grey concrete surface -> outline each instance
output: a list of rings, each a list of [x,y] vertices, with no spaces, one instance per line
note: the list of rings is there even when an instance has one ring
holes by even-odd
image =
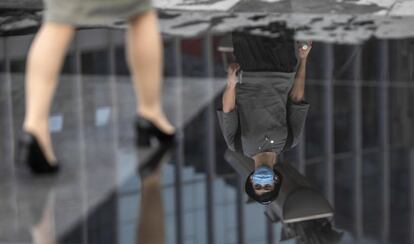
[[[232,30],[239,27],[250,26],[261,26],[273,21],[287,22],[287,27],[297,29],[297,39],[310,39],[341,43],[357,43],[372,37],[383,38],[391,38],[410,37],[414,36],[414,31],[411,25],[414,17],[414,5],[412,1],[404,0],[315,0],[311,1],[297,0],[251,0],[247,1],[235,0],[184,1],[180,0],[169,1],[165,0],[157,0],[153,3],[160,11],[162,32],[167,35],[180,36],[197,36],[207,31],[215,33]],[[30,32],[34,32],[41,22],[41,2],[33,0],[11,1],[0,2],[0,8],[2,12],[0,16],[0,35],[13,35]],[[125,24],[121,21],[111,26],[117,28],[125,28]]]

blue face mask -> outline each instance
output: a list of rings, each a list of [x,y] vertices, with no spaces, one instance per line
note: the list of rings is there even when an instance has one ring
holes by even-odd
[[[252,180],[253,184],[258,184],[262,186],[268,185],[266,184],[273,185],[274,183],[274,181],[275,175],[273,171],[270,167],[266,166],[260,166],[260,167],[256,169],[254,173],[252,175]]]

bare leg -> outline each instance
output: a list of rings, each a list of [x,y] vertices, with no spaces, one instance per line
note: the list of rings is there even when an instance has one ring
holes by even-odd
[[[169,134],[174,133],[175,129],[165,117],[162,107],[161,96],[163,55],[161,39],[158,28],[157,17],[155,11],[150,11],[139,15],[130,20],[129,27],[127,34],[127,56],[128,62],[133,78],[134,89],[137,96],[137,113],[141,116],[151,121],[163,131]]]
[[[137,232],[137,237],[136,239],[138,244],[165,244],[165,233],[164,212],[161,193],[161,185],[162,163],[159,168],[152,174],[148,176],[143,180],[141,200],[140,216],[138,221]]]
[[[26,113],[23,127],[25,131],[29,132],[34,134],[39,142],[49,162],[56,161],[52,146],[49,130],[48,119],[50,107],[57,84],[58,78],[66,50],[74,32],[74,27],[67,25],[49,23],[45,23],[41,28],[35,38],[30,49],[28,56],[26,78]]]

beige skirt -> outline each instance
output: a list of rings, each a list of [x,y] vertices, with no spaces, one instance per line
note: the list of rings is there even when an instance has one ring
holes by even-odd
[[[97,26],[112,25],[118,22],[127,20],[135,16],[148,11],[152,9],[151,0],[44,0],[45,9],[44,16],[44,21],[63,24],[68,24],[76,26]]]

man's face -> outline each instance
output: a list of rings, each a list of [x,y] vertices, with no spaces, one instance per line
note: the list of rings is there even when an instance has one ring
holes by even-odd
[[[259,184],[255,184],[252,179],[251,177],[250,179],[253,186],[254,191],[257,195],[261,195],[273,191],[275,187],[274,184],[263,184],[265,185]]]
[[[252,185],[254,192],[258,195],[262,195],[269,192],[273,191],[275,187],[275,181],[277,178],[273,170],[273,169],[266,165],[263,165],[255,169],[254,173],[250,176],[250,181]]]

